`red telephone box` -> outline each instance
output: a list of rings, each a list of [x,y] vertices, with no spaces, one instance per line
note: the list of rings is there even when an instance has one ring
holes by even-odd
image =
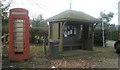
[[[21,8],[15,8],[10,10],[9,21],[9,44],[8,53],[9,59],[15,61],[13,60],[17,61],[22,60],[29,58],[29,49],[30,51],[29,44],[29,36],[30,36],[29,32],[29,28],[30,26],[29,21],[28,10]]]

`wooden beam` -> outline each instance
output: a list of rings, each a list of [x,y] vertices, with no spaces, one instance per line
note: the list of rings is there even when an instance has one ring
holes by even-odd
[[[60,42],[59,51],[62,52],[63,52],[63,29],[66,23],[67,22],[60,22]]]

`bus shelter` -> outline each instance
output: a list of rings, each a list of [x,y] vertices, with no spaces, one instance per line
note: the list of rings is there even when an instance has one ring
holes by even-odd
[[[93,46],[94,34],[94,30],[96,25],[101,22],[101,21],[85,13],[80,11],[71,10],[67,10],[62,12],[61,13],[54,16],[48,19],[47,20],[48,24],[49,22],[49,39],[52,40],[58,40],[60,41],[59,46],[59,51],[72,50],[77,49],[92,50],[93,50]]]

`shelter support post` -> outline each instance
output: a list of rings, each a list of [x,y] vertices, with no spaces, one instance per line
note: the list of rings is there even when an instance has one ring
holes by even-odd
[[[66,23],[67,22],[60,22],[60,43],[59,48],[59,52],[63,52],[63,29]]]

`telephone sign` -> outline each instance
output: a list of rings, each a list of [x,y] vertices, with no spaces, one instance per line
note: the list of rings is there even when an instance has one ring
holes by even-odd
[[[11,60],[23,60],[28,58],[29,56],[29,49],[30,51],[29,44],[29,39],[30,35],[29,30],[30,25],[29,22],[28,10],[21,8],[15,8],[10,10],[9,21],[9,45],[8,52],[10,61]]]

